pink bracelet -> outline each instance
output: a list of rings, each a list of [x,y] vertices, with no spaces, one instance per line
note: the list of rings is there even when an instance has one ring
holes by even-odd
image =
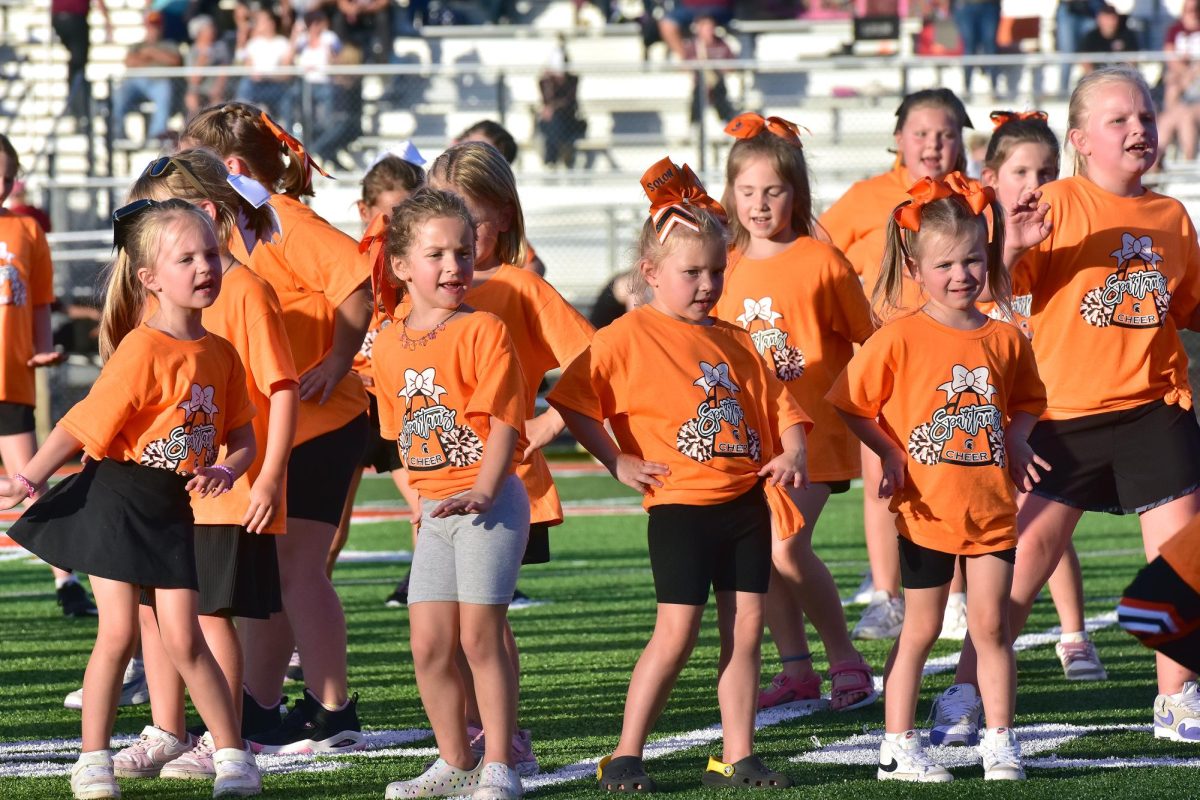
[[[36,487],[25,477],[18,473],[12,476],[12,479],[21,484],[25,488],[28,499],[35,499],[38,493]]]
[[[212,469],[223,472],[229,479],[230,487],[236,482],[236,477],[232,469],[223,464],[213,465]]]

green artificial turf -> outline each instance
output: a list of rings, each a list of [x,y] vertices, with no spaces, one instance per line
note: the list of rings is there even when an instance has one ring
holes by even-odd
[[[629,673],[654,624],[654,596],[645,548],[645,516],[638,514],[571,518],[552,533],[553,562],[523,569],[520,589],[543,604],[511,613],[512,624],[522,650],[521,724],[531,729],[543,774],[609,753],[617,739]],[[756,744],[767,763],[792,775],[798,786],[779,796],[813,798],[901,798],[1105,797],[1182,798],[1200,796],[1200,770],[1188,767],[1029,769],[1030,781],[1018,786],[983,783],[981,767],[955,768],[956,782],[942,787],[877,783],[873,767],[789,762],[792,757],[882,726],[882,704],[868,708],[843,714],[824,712],[761,729]],[[3,750],[6,742],[78,738],[79,714],[61,707],[64,694],[78,687],[94,635],[95,621],[62,619],[46,568],[26,561],[6,561],[0,567],[0,775],[19,762]],[[407,610],[386,608],[382,602],[405,567],[401,563],[341,563],[334,576],[349,622],[349,672],[365,728],[374,731],[428,728],[414,682],[408,645]],[[1058,722],[1089,726],[1148,725],[1155,692],[1152,655],[1113,626],[1094,635],[1111,679],[1101,684],[1065,683],[1051,645],[1021,652],[1017,725]],[[406,745],[407,755],[316,759],[307,771],[265,776],[267,795],[291,798],[380,798],[388,781],[416,776],[430,757],[431,737]],[[1088,617],[1107,613],[1142,562],[1136,519],[1087,516],[1075,539],[1083,562]],[[696,652],[657,727],[655,739],[702,728],[718,721],[714,688],[717,641],[714,612],[710,608]],[[861,534],[861,492],[834,497],[818,525],[816,544],[846,596],[856,587],[867,562]],[[1092,732],[1039,755],[1086,760],[1138,757],[1200,759],[1200,747],[1156,740],[1147,732],[1113,730]],[[649,760],[648,767],[667,796],[683,798],[727,797],[727,792],[699,789],[699,776],[709,753],[719,755],[719,743],[710,743]],[[632,493],[601,474],[559,480],[560,492],[567,503],[632,498]],[[383,552],[409,547],[406,523],[356,525],[348,548]],[[0,799],[70,797],[66,777],[0,778]],[[125,798],[191,798],[208,796],[210,783],[122,780]],[[598,797],[595,781],[578,780],[537,789],[537,798]],[[135,734],[149,721],[148,706],[122,709],[116,724],[117,734]],[[365,480],[358,501],[376,504],[396,501],[395,491],[386,480]],[[933,695],[951,683],[950,671],[926,678],[917,715],[922,723]],[[1036,606],[1027,631],[1040,633],[1058,622],[1047,599]],[[880,670],[889,643],[861,643],[864,656]],[[769,642],[764,648],[764,681],[778,665]],[[809,630],[818,669],[827,668],[818,638]],[[952,654],[956,645],[940,642],[932,657]],[[289,682],[284,691],[296,698],[301,687]],[[851,624],[861,609],[850,608]]]

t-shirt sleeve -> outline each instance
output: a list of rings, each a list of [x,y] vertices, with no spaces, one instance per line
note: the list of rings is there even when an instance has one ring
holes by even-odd
[[[228,346],[232,362],[229,370],[225,401],[226,405],[227,420],[225,433],[227,438],[230,432],[248,423],[255,417],[256,410],[249,398],[246,372],[241,360],[233,346]]]
[[[830,304],[828,311],[832,330],[848,341],[859,344],[865,342],[874,331],[875,327],[872,319],[870,304],[865,294],[861,280],[856,275],[850,262],[838,251],[831,255],[835,262],[831,267],[825,288],[828,293]]]
[[[569,364],[587,348],[595,331],[591,324],[550,285],[542,281],[544,285],[541,299],[543,300],[532,321],[536,328],[539,337],[554,356],[559,366],[563,367]],[[543,376],[526,376],[536,382]]]
[[[852,186],[850,190],[830,206],[819,218],[819,223],[828,233],[832,244],[844,253],[854,241],[860,238],[857,222],[862,217],[862,208],[857,208],[853,197],[856,187]]]
[[[247,309],[258,315],[248,326],[247,333],[249,348],[247,365],[258,391],[265,396],[270,396],[273,392],[298,386],[298,376],[281,312],[266,302],[255,309]]]
[[[288,233],[284,256],[290,268],[307,288],[321,292],[332,307],[336,308],[370,278],[371,265],[366,256],[359,253],[357,243],[351,238],[319,218],[292,224]]]
[[[398,388],[393,382],[390,369],[377,369],[374,375],[381,438],[394,441],[399,437],[401,414],[397,408]],[[377,340],[373,351],[376,363],[387,364],[390,350],[390,343],[386,337],[380,336]]]
[[[497,320],[495,325],[480,325],[472,341],[474,351],[471,360],[475,367],[475,386],[464,410],[467,416],[491,416],[520,431],[524,431],[524,423],[527,418],[524,399],[525,389],[525,380],[510,337],[503,325]]]
[[[877,334],[867,341],[852,358],[826,395],[826,399],[838,409],[857,416],[873,418],[878,416],[882,407],[892,394],[894,383],[894,364],[890,346]]]
[[[1024,412],[1039,418],[1047,406],[1046,389],[1039,375],[1032,346],[1025,336],[1019,333],[1016,337],[1017,343],[1016,362],[1012,371],[1007,413],[1010,418],[1017,413]]]
[[[1171,296],[1169,311],[1178,328],[1188,327],[1200,301],[1200,246],[1197,242],[1197,233],[1187,213],[1181,209],[1180,213],[1184,215],[1184,228],[1183,238],[1186,251],[1183,255],[1185,265],[1185,272]]]
[[[30,273],[30,303],[35,306],[52,304],[55,299],[53,280],[53,267],[48,243],[45,235],[34,221],[30,226],[31,233],[29,269]]]
[[[152,358],[151,354],[135,346],[128,346],[123,350],[119,346],[104,367],[86,397],[71,408],[58,424],[83,444],[84,450],[90,458],[98,460],[106,456],[110,445],[130,419],[142,408],[150,404],[151,399],[153,369],[145,369],[144,364]]]
[[[570,410],[596,420],[601,421],[626,412],[628,406],[623,385],[624,374],[621,359],[612,357],[611,345],[604,336],[596,336],[590,346],[567,367],[547,398],[548,402],[556,408]]]

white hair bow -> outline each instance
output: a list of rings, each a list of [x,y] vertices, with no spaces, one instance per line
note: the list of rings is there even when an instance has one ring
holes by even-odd
[[[419,167],[423,167],[427,162],[410,140],[405,140],[386,148],[377,155],[368,168],[368,172],[386,158],[393,156]]]

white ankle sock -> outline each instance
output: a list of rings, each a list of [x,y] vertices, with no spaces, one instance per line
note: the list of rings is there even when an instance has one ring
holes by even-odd
[[[1060,641],[1063,643],[1082,643],[1090,640],[1086,631],[1076,632],[1064,632],[1060,635]]]
[[[77,578],[73,573],[63,578],[56,578],[55,581],[56,590],[59,590],[72,583],[79,583]]]

